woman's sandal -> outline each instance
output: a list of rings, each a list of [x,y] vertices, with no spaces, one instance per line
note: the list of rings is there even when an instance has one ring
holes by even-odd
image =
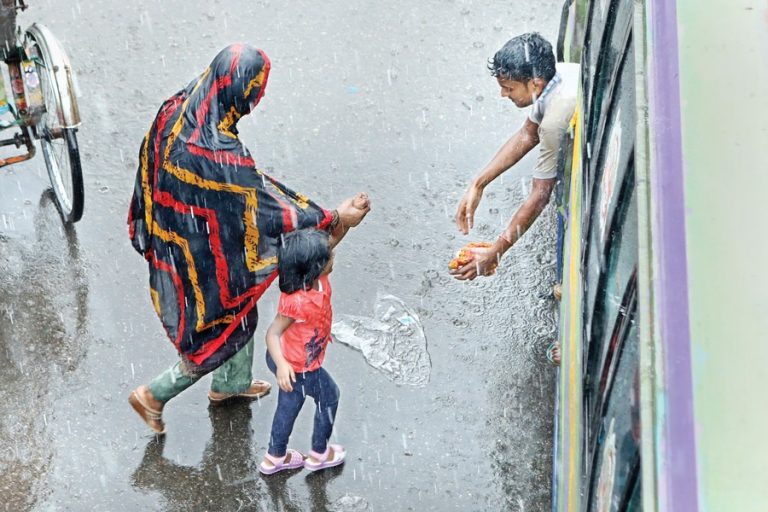
[[[161,435],[166,433],[165,425],[162,419],[162,411],[158,411],[146,405],[135,389],[130,394],[128,401],[133,408],[155,434]]]
[[[346,452],[342,445],[330,444],[323,455],[312,450],[309,453],[310,456],[319,462],[314,464],[309,457],[304,462],[304,467],[309,471],[317,471],[323,469],[337,466],[343,463],[346,456]],[[332,458],[328,460],[330,454],[332,454]]]
[[[220,404],[233,399],[259,399],[269,394],[271,389],[271,384],[265,381],[257,379],[253,379],[249,388],[242,392],[238,393],[221,393],[211,390],[208,394],[209,401],[213,404]]]
[[[273,466],[266,466],[263,460],[259,465],[259,472],[265,475],[270,475],[285,470],[295,469],[303,467],[305,463],[304,456],[299,452],[292,449],[288,449],[285,456],[281,457],[275,457],[267,453],[264,457],[271,462]],[[288,456],[290,454],[290,460],[286,464],[285,460]]]

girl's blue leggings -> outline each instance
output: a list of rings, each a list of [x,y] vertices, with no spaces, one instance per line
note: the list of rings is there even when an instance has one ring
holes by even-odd
[[[295,421],[304,403],[306,396],[310,396],[314,399],[316,406],[312,439],[312,450],[319,453],[324,453],[332,432],[340,394],[338,387],[329,373],[322,368],[310,372],[296,373],[296,381],[293,385],[293,392],[279,391],[277,406],[273,420],[268,451],[271,456],[280,457],[285,456],[289,439]],[[267,364],[272,373],[276,374],[276,365],[267,351],[266,358]]]

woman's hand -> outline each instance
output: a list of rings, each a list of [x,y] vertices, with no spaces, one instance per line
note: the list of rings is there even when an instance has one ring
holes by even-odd
[[[478,276],[489,276],[495,273],[495,266],[499,263],[502,253],[495,245],[489,248],[480,248],[472,249],[473,259],[465,265],[457,269],[448,271],[456,280],[473,280]]]
[[[370,210],[370,199],[366,192],[361,192],[352,198],[352,206],[358,209],[363,210]]]
[[[466,235],[474,225],[474,215],[477,208],[482,197],[483,191],[483,187],[474,182],[466,190],[458,206],[455,218],[456,225],[461,232]]]
[[[293,369],[288,363],[278,365],[276,373],[277,381],[279,388],[286,392],[292,392],[293,388],[292,383],[296,383],[296,378],[295,373]]]
[[[355,227],[360,224],[370,210],[370,200],[366,193],[361,192],[355,196],[345,200],[337,207],[340,223],[345,227]]]

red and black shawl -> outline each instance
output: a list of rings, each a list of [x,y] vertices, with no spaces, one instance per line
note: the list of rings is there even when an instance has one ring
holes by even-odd
[[[323,228],[330,223],[330,213],[258,170],[248,151],[239,140],[235,124],[259,103],[267,84],[270,62],[264,51],[245,45],[235,44],[222,50],[203,73],[184,89],[164,102],[141,146],[140,159],[128,220],[131,243],[149,262],[150,290],[153,303],[168,335],[193,372],[204,373],[217,367],[244,346],[253,335],[258,321],[256,302],[276,276],[276,249],[282,234],[294,229],[315,226]]]

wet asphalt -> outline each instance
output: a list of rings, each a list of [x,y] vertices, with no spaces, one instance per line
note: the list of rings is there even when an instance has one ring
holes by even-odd
[[[31,0],[31,8],[19,17],[23,27],[37,20],[49,26],[67,48],[78,76],[83,124],[78,134],[86,182],[86,208],[82,222],[65,229],[50,198],[42,155],[27,163],[0,169],[0,393],[0,509],[15,511],[324,511],[544,511],[549,505],[554,373],[543,354],[556,329],[555,304],[550,294],[554,275],[554,215],[551,207],[506,258],[496,277],[463,284],[449,278],[445,265],[464,242],[494,238],[527,192],[534,158],[529,157],[487,189],[473,234],[460,236],[452,222],[453,211],[468,180],[523,121],[525,113],[499,98],[497,86],[485,69],[486,59],[511,36],[536,29],[554,42],[560,1],[427,0],[419,2],[203,1]],[[274,63],[266,96],[254,114],[240,122],[241,137],[261,167],[329,208],[361,189],[372,195],[374,211],[339,247],[333,276],[336,314],[372,316],[377,294],[394,294],[421,317],[432,367],[425,387],[411,386],[367,365],[360,353],[340,344],[330,346],[325,365],[340,386],[341,400],[334,439],[347,447],[350,458],[343,467],[319,474],[301,472],[262,479],[256,467],[266,448],[276,392],[258,402],[208,407],[206,378],[169,403],[164,413],[169,432],[163,440],[153,437],[126,403],[129,391],[169,366],[176,358],[150,303],[145,262],[130,246],[125,222],[141,140],[161,102],[201,72],[221,47],[238,40],[262,47]],[[277,303],[274,288],[261,299],[254,376],[271,379],[263,360],[263,333]],[[307,403],[290,442],[298,449],[308,450],[312,409]]]

